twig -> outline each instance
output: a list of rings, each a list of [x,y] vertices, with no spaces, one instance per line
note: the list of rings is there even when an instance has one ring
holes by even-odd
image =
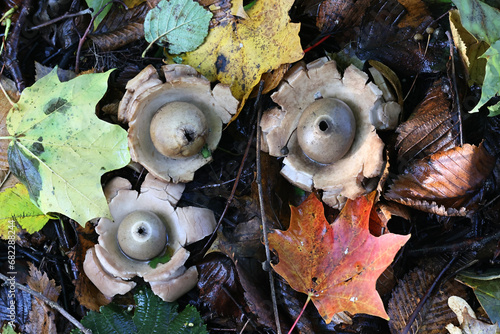
[[[264,81],[262,79],[259,86],[259,92],[255,103],[255,107],[258,111],[257,122],[257,137],[256,154],[257,174],[256,179],[258,191],[259,199],[260,211],[264,244],[265,248],[266,260],[264,268],[268,271],[274,315],[278,334],[281,334],[281,330],[276,299],[276,293],[274,283],[273,272],[270,267],[270,258],[271,258],[267,233],[267,224],[265,215],[262,182],[261,159],[261,134],[260,121],[262,114],[262,107],[260,101],[264,85]]]
[[[75,73],[79,74],[79,60],[81,49],[90,31],[93,26],[95,20],[108,5],[114,2],[116,2],[122,4],[126,9],[127,7],[122,1],[118,0],[111,0],[106,3],[97,11],[95,15],[93,15],[89,24],[83,36],[80,38],[76,54],[75,69]]]
[[[21,284],[16,281],[15,286],[19,289],[31,295],[47,304],[52,308],[56,310],[69,321],[77,327],[81,331],[86,334],[92,334],[92,331],[86,328],[76,319],[57,303],[51,300],[39,292],[35,291],[28,287]],[[10,279],[6,276],[0,273],[0,279],[6,282],[10,282]]]
[[[421,310],[431,294],[440,281],[445,272],[446,272],[457,258],[456,254],[448,263],[439,274],[436,278],[433,283],[428,289],[426,293],[422,298],[418,304],[416,308],[409,318],[407,323],[401,334],[407,334],[411,328],[412,325]]]
[[[200,254],[204,254],[208,249],[214,240],[217,234],[217,232],[234,197],[243,169],[245,163],[248,156],[249,151],[253,138],[255,130],[255,126],[252,130],[243,155],[238,172],[234,181],[233,187],[229,196],[226,202],[226,204],[214,230],[207,241]]]
[[[411,250],[407,250],[407,255],[414,257],[428,256],[428,255],[445,253],[454,252],[459,252],[467,250],[478,250],[482,248],[487,243],[496,239],[500,239],[500,231],[497,232],[487,237],[471,239],[456,243],[440,246]]]
[[[43,23],[33,27],[28,28],[27,31],[30,31],[37,30],[43,27],[51,25],[60,21],[63,20],[70,18],[88,14],[92,14],[92,10],[89,8],[85,9],[76,13],[67,13],[61,16]]]
[[[0,188],[1,190],[4,184],[5,184],[9,177],[10,177],[11,173],[10,168],[9,170],[4,178],[0,183]]]

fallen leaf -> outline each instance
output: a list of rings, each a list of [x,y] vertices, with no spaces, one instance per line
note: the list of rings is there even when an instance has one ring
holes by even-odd
[[[112,2],[110,4],[108,0],[85,0],[88,6],[88,7],[92,9],[94,14],[98,13],[105,5],[105,7],[97,16],[94,21],[94,30],[96,30],[102,21],[110,10],[112,6]]]
[[[494,323],[500,324],[500,271],[493,269],[480,275],[475,274],[471,272],[462,272],[456,279],[472,288],[481,305],[489,316],[491,321]]]
[[[452,324],[448,324],[445,328],[452,334],[495,334],[500,332],[498,326],[494,324],[488,324],[482,321],[478,320],[474,312],[471,307],[463,298],[456,296],[451,296],[448,300],[448,305],[453,311],[456,315],[458,319],[460,324],[460,328],[455,326]]]
[[[36,298],[32,298],[32,307],[29,316],[29,320],[22,331],[29,333],[52,333],[56,334],[57,332],[55,320],[55,315],[50,306]],[[54,280],[50,280],[45,272],[43,274],[31,263],[29,264],[30,272],[29,270],[30,275],[27,279],[28,284],[31,289],[40,293],[52,301],[56,302],[62,287],[57,287]]]
[[[484,80],[486,61],[484,58],[478,58],[490,47],[485,41],[479,41],[462,26],[460,15],[458,10],[450,10],[449,15],[450,27],[455,45],[466,67],[469,78],[468,82],[470,86],[475,83],[481,85]]]
[[[243,293],[235,267],[231,259],[220,253],[211,253],[204,258],[202,262],[197,265],[199,276],[199,280],[197,286],[200,291],[200,299],[211,311],[221,316],[229,316],[235,318],[239,321],[243,321],[243,313],[237,306],[245,304]]]
[[[487,42],[490,46],[500,38],[500,10],[487,4],[487,3],[477,0],[452,0],[458,9],[459,10],[462,24],[468,31],[478,39]]]
[[[144,19],[149,9],[150,9],[146,3],[143,4],[128,10],[123,9],[121,6],[114,6],[107,15],[98,29],[89,35],[89,37],[95,45],[96,45],[103,51],[109,51],[114,50],[134,41],[144,38],[144,29],[143,25]]]
[[[423,72],[435,72],[437,68],[444,69],[446,57],[445,53],[448,49],[446,39],[431,38],[428,47],[425,31],[427,27],[431,27],[435,22],[423,1],[419,0],[386,0],[384,1],[375,1],[366,11],[361,22],[356,54],[360,59],[365,60],[373,59],[381,62],[396,72],[408,75]],[[417,34],[425,35],[423,42],[414,39]]]
[[[375,237],[370,234],[368,228],[369,218],[375,193],[353,200],[348,200],[340,214],[333,224],[329,225],[324,216],[323,204],[312,194],[298,207],[291,207],[292,215],[288,231],[273,230],[269,237],[269,245],[278,253],[279,263],[273,267],[295,290],[308,294],[325,321],[329,323],[335,314],[342,311],[353,313],[365,313],[388,319],[381,299],[375,288],[377,278],[390,264],[398,251],[410,237],[392,234]]]
[[[102,121],[95,116],[95,104],[102,98],[107,88],[107,80],[110,73],[81,75],[72,80],[61,84],[55,70],[24,90],[20,100],[11,110],[7,118],[7,129],[13,137],[8,150],[8,159],[11,170],[27,187],[31,199],[44,213],[59,212],[83,224],[90,219],[98,217],[111,217],[100,183],[101,175],[108,171],[120,168],[128,164],[130,160],[127,139],[127,132],[119,126]]]
[[[478,146],[466,144],[462,147],[456,147],[445,151],[441,151],[423,159],[417,160],[409,166],[405,172],[397,178],[391,186],[385,197],[396,202],[413,207],[420,210],[446,216],[464,216],[471,210],[475,209],[481,196],[480,188],[485,180],[489,175],[495,165],[495,158],[489,155],[482,144]]]
[[[237,99],[243,102],[247,99],[253,88],[259,81],[262,74],[277,68],[282,64],[295,62],[302,58],[303,54],[298,33],[301,24],[291,23],[288,14],[294,0],[269,0],[267,1],[258,1],[247,11],[248,19],[242,19],[229,15],[215,27],[211,29],[205,41],[198,49],[182,56],[184,64],[190,65],[211,81],[219,81],[224,84],[230,85],[232,93]]]
[[[409,119],[398,126],[396,130],[398,134],[396,145],[398,149],[398,162],[400,167],[404,167],[414,159],[422,158],[440,151],[452,148],[459,144],[459,124],[458,113],[452,110],[451,100],[449,95],[450,87],[448,80],[444,78],[433,83],[426,93],[424,99],[416,106]]]
[[[15,228],[14,231],[16,231],[18,225],[29,233],[33,233],[43,228],[43,227],[51,217],[46,215],[36,206],[31,202],[27,188],[23,184],[19,184],[0,193],[0,203],[4,203],[0,207],[0,238],[5,239],[9,238],[9,234],[12,224]]]
[[[481,107],[485,104],[492,98],[500,92],[500,39],[493,44],[484,53],[481,57],[487,59],[484,80],[482,88],[480,100],[476,106],[470,111],[471,113],[478,112]],[[497,107],[491,111],[489,116],[495,116],[500,114]]]
[[[195,50],[203,41],[208,33],[208,27],[212,14],[196,2],[192,0],[161,0],[155,8],[151,9],[147,14],[144,21],[144,30],[145,38],[150,44],[143,55],[151,45],[155,43],[166,48],[167,46],[170,53],[177,54]]]
[[[396,334],[402,333],[410,317],[420,301],[434,281],[436,275],[427,262],[424,267],[417,267],[411,271],[398,281],[398,285],[393,289],[391,297],[388,304],[388,313],[390,317],[389,326],[391,333]],[[449,279],[438,289],[431,296],[418,314],[408,333],[442,334],[445,326],[451,322],[458,324],[455,315],[448,306],[447,302],[449,295],[458,295],[466,297],[467,293],[463,286]],[[428,262],[436,262],[436,260],[425,259]]]

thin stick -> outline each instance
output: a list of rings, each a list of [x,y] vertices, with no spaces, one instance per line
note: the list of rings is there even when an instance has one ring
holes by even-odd
[[[4,178],[0,183],[0,189],[2,189],[2,188],[10,176],[11,175],[11,171],[9,168],[9,170]]]
[[[412,325],[421,310],[431,294],[440,281],[445,272],[449,269],[452,264],[457,258],[457,256],[454,256],[443,269],[436,278],[433,283],[429,288],[418,304],[416,308],[409,318],[407,323],[401,334],[407,334],[411,328]]]
[[[80,11],[76,13],[67,13],[61,16],[43,23],[33,27],[26,29],[29,31],[37,30],[43,27],[51,25],[60,21],[63,20],[70,18],[88,14],[92,14],[91,8],[87,8],[87,9]]]
[[[32,290],[32,289],[21,284],[16,281],[15,286],[19,289],[30,294],[36,298],[42,301],[47,304],[52,308],[56,310],[69,321],[77,327],[81,331],[86,334],[92,334],[92,331],[86,328],[76,319],[71,315],[63,308],[58,304],[37,291]],[[0,273],[0,279],[8,283],[10,280],[8,277]]]
[[[114,2],[120,3],[121,4],[126,8],[127,8],[125,4],[122,1],[118,0],[110,0],[101,7],[94,16],[92,16],[91,20],[84,34],[80,39],[77,50],[76,54],[75,69],[75,73],[79,74],[79,59],[81,50],[86,39],[90,31],[93,26],[95,20],[106,7],[110,4]]]
[[[311,295],[309,293],[306,302],[305,301],[304,305],[291,328],[290,329],[288,333],[289,334],[291,334],[293,330],[296,326],[298,322],[306,308],[308,304],[311,299]]]
[[[238,172],[234,181],[233,187],[229,196],[226,202],[226,204],[214,230],[203,248],[200,254],[204,254],[208,249],[214,240],[217,234],[217,232],[228,209],[234,197],[243,169],[245,163],[248,156],[249,151],[255,131],[254,127],[251,132],[249,140],[248,140],[246,148],[242,158]]]
[[[258,189],[260,210],[261,219],[264,244],[265,248],[266,260],[264,267],[269,273],[269,278],[274,315],[278,334],[281,334],[281,330],[278,312],[274,282],[273,273],[270,266],[270,258],[271,258],[267,233],[267,225],[264,207],[263,191],[262,186],[261,156],[261,135],[260,120],[262,116],[262,107],[260,101],[260,99],[264,85],[264,81],[262,79],[259,86],[259,93],[255,102],[255,106],[258,111],[257,122],[257,136],[256,155],[257,173],[256,180]]]

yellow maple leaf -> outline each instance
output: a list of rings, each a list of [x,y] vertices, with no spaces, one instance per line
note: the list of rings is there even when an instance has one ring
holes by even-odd
[[[211,81],[218,80],[224,84],[230,85],[232,93],[237,99],[243,102],[247,99],[253,88],[259,81],[262,74],[279,67],[281,64],[295,62],[304,57],[298,34],[301,24],[291,23],[288,14],[294,0],[267,0],[265,1],[258,1],[247,11],[248,19],[229,15],[215,27],[211,29],[204,43],[197,49],[182,56],[184,64],[190,65]],[[237,8],[238,0],[233,0],[232,6]]]

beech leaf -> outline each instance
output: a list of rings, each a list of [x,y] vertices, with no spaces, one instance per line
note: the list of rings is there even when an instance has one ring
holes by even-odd
[[[144,23],[144,28],[145,38],[150,44],[156,43],[163,47],[168,46],[170,53],[177,54],[195,50],[204,40],[208,32],[208,27],[212,14],[196,2],[192,0],[161,0],[155,8],[151,9],[146,16]]]
[[[71,81],[60,83],[55,70],[38,81],[32,86],[24,90],[18,103],[14,105],[7,117],[7,130],[13,137],[8,149],[8,160],[12,172],[27,188],[31,199],[44,213],[59,212],[84,225],[86,221],[98,217],[111,217],[101,185],[101,177],[105,172],[120,168],[128,164],[131,156],[128,151],[127,132],[119,126],[102,121],[95,115],[95,105],[105,94],[110,71],[105,73],[80,75]]]
[[[269,236],[269,245],[278,253],[279,263],[273,267],[295,290],[308,294],[325,321],[329,323],[335,314],[342,311],[353,313],[365,313],[388,319],[382,300],[375,288],[377,279],[390,264],[398,251],[410,237],[388,233],[379,237],[372,236],[368,229],[370,213],[375,194],[370,195],[347,201],[338,218],[330,225],[324,217],[324,209],[322,203],[312,194],[298,207],[291,207],[290,227],[287,231],[275,230]]]
[[[500,92],[500,40],[498,40],[487,49],[481,57],[487,60],[486,64],[484,80],[480,100],[476,106],[470,111],[471,113],[476,112],[493,97]],[[498,112],[492,111],[489,116],[495,116]]]
[[[259,81],[262,74],[277,68],[284,63],[291,63],[297,61],[303,57],[300,40],[298,35],[300,24],[290,23],[288,12],[293,4],[294,0],[267,0],[265,1],[258,1],[247,11],[248,19],[239,19],[229,14],[226,18],[210,31],[205,41],[198,49],[183,56],[183,64],[190,65],[211,81],[219,81],[224,84],[230,85],[232,93],[238,100],[246,100],[253,88]],[[233,1],[233,6],[238,1]]]
[[[495,158],[489,155],[483,145],[477,146],[466,144],[462,147],[455,147],[445,151],[441,151],[411,164],[404,173],[397,178],[391,186],[385,197],[396,202],[414,207],[420,210],[446,216],[465,216],[469,210],[473,210],[477,205],[479,199],[475,196],[480,190],[481,186],[492,170],[495,164]]]
[[[7,189],[0,194],[0,203],[4,203],[0,207],[0,238],[6,239],[9,235],[10,227],[13,221],[14,226],[18,225],[29,233],[33,233],[40,230],[47,222],[51,217],[46,215],[36,206],[31,202],[27,188],[22,184],[18,183],[16,186]]]

